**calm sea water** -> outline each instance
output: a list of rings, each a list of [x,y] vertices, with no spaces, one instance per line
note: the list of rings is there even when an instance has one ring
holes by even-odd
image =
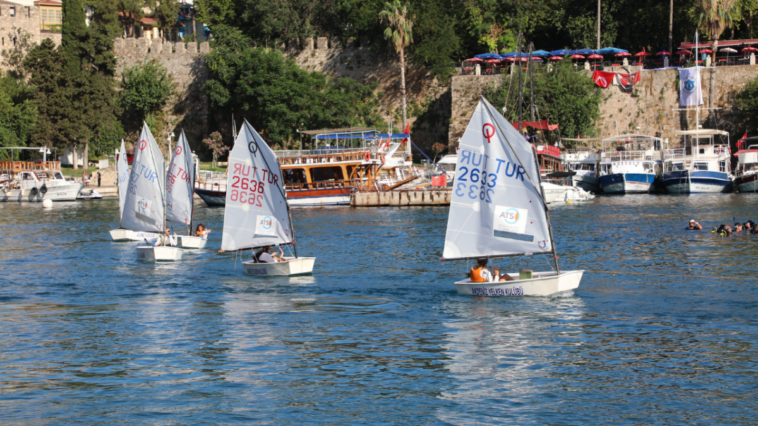
[[[302,254],[319,257],[312,277],[262,279],[245,276],[237,258],[218,254],[224,210],[197,206],[198,221],[213,229],[207,251],[187,253],[181,263],[156,265],[137,262],[133,243],[110,243],[107,231],[117,225],[117,201],[59,204],[49,211],[38,205],[0,204],[0,425],[119,424],[175,425],[182,424],[520,424],[703,424],[755,424],[758,410],[758,236],[719,237],[709,232],[684,232],[685,222],[694,217],[709,229],[722,223],[758,218],[758,196],[737,195],[601,197],[588,204],[555,208],[552,214],[563,269],[645,272],[651,276],[587,272],[578,291],[555,298],[475,298],[456,295],[453,283],[466,271],[466,262],[440,262],[447,217],[447,208],[302,209],[292,212]],[[497,262],[511,270],[521,266],[543,271],[549,267],[543,257]]]

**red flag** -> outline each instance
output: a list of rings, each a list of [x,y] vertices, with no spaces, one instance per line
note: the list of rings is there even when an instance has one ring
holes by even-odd
[[[597,70],[593,74],[592,79],[599,87],[604,88],[608,87],[612,81],[614,77],[614,73],[610,72],[606,72]]]
[[[744,147],[745,140],[748,136],[746,131],[743,136],[737,141],[736,145],[737,149],[743,149]]]
[[[410,131],[410,125],[409,122],[406,126],[404,133],[405,134],[409,135]],[[407,136],[401,141],[401,145],[407,143],[409,139],[409,137]]]

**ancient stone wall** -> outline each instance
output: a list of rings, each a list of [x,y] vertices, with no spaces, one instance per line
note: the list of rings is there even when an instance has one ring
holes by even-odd
[[[632,132],[652,135],[658,132],[673,142],[675,130],[696,129],[694,108],[691,112],[675,111],[679,108],[679,71],[674,69],[642,71],[641,78],[631,93],[623,91],[619,86],[610,86],[602,90],[603,99],[600,105],[600,119],[597,124],[598,137],[610,137],[626,132]],[[700,109],[700,124],[705,128],[716,128],[732,132],[732,139],[743,134],[745,130],[735,128],[738,118],[735,112],[734,98],[748,81],[758,78],[758,66],[744,65],[701,69],[701,76],[704,105]],[[455,147],[473,113],[478,98],[491,87],[496,87],[508,80],[509,76],[498,75],[494,76],[453,76],[451,87],[452,104],[449,137],[450,147]],[[714,110],[707,111],[712,96]]]

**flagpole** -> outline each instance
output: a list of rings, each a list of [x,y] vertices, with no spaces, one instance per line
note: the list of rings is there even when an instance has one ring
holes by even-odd
[[[696,110],[696,131],[699,127],[699,100],[700,84],[700,80],[698,60],[699,55],[698,54],[698,32],[696,28],[695,41],[695,61],[696,69],[697,85],[695,89],[696,105],[695,104]]]

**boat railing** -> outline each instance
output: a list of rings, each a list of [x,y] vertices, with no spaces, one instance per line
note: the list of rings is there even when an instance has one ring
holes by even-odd
[[[334,180],[306,183],[285,183],[285,191],[311,190],[320,189],[331,189],[351,187],[359,186],[361,181],[358,179],[349,179],[345,180]]]
[[[648,155],[648,151],[616,151],[614,152],[603,152],[601,155],[601,161],[652,161],[653,159],[652,155]]]
[[[60,161],[0,161],[0,172],[11,173],[17,173],[25,171],[61,171],[61,165]]]
[[[684,161],[686,158],[686,148],[678,148],[676,149],[668,149],[664,150],[664,161],[669,160],[673,161],[676,160],[680,160]]]
[[[274,151],[281,165],[303,164],[312,164],[349,161],[363,161],[372,156],[371,150],[367,148],[326,148],[328,149],[304,150]]]

